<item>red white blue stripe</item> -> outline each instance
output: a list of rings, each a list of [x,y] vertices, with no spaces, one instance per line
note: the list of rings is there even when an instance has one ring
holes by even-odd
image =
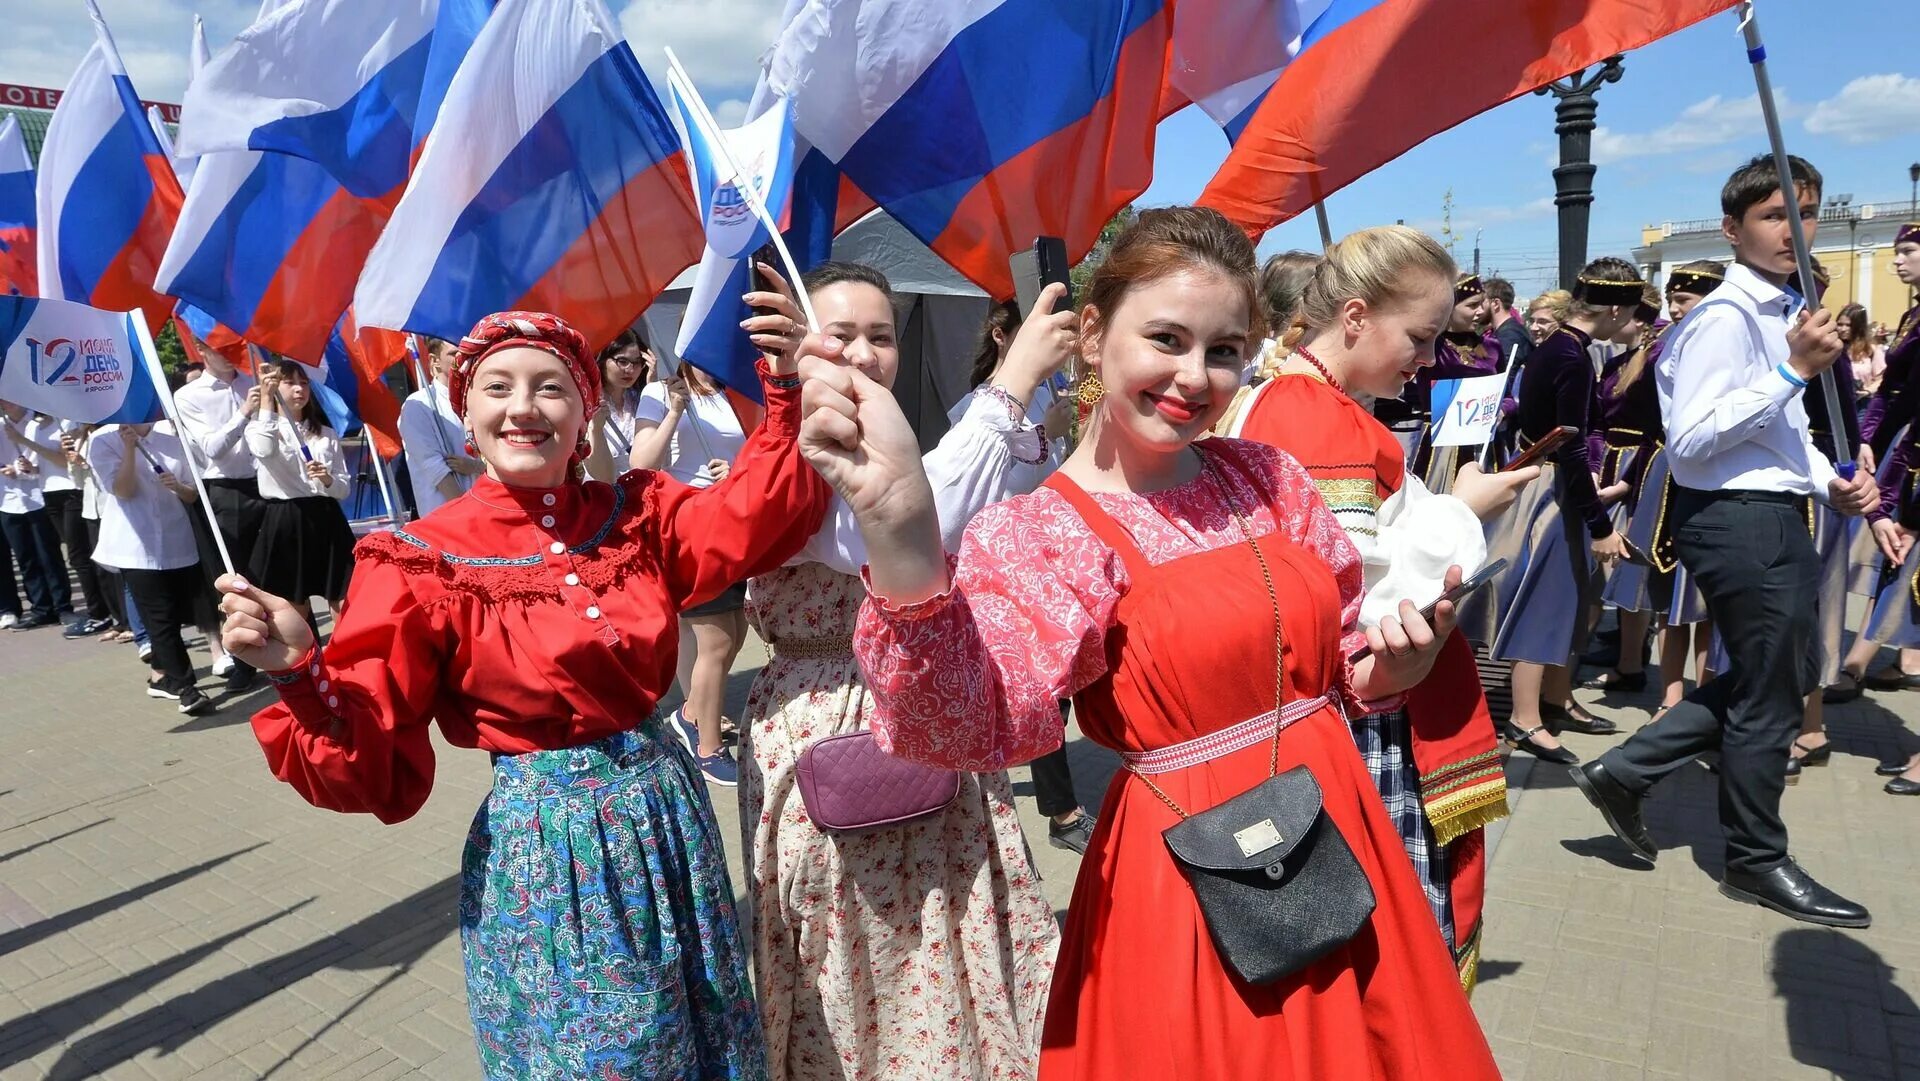
[[[488,11],[484,0],[415,0],[370,19],[336,2],[297,2],[270,12],[206,67],[188,90],[179,143],[184,151],[205,152],[160,273],[161,284],[264,347],[310,364],[319,361],[408,174],[415,125],[431,125],[418,111],[423,97],[438,99],[445,88],[427,85],[436,70],[429,57],[458,59]],[[341,55],[363,57],[358,66],[325,62]],[[455,28],[442,41],[436,18]],[[317,104],[338,99],[342,104],[315,112]]]
[[[770,88],[793,101],[797,133],[839,167],[848,179],[950,263],[996,296],[1013,293],[1008,257],[1040,235],[1062,236],[1075,256],[1089,250],[1112,213],[1148,186],[1171,27],[1171,5],[1160,0],[1061,3],[1056,0],[817,0],[795,14],[776,41],[768,66]]]
[[[1734,5],[1736,0],[1528,0],[1524,3],[1467,3],[1451,0],[1279,0],[1280,35],[1298,30],[1298,38],[1272,56],[1272,86],[1222,122],[1234,139],[1233,149],[1198,201],[1217,208],[1255,237],[1435,134],[1484,111],[1615,53],[1630,51]],[[1250,0],[1182,0],[1179,34],[1193,34],[1192,44],[1176,43],[1176,55],[1190,57],[1196,71],[1170,70],[1173,92],[1206,104],[1261,63],[1220,48],[1233,17],[1210,23],[1204,9],[1242,9],[1241,25],[1268,26],[1259,14],[1271,5]],[[1470,63],[1442,65],[1437,42],[1472,42]],[[1218,120],[1228,109],[1223,101],[1208,110]]]
[[[88,4],[97,39],[82,60],[50,121],[41,152],[36,195],[39,283],[42,296],[77,301],[112,311],[141,310],[153,332],[163,325],[174,304],[154,287],[155,276],[183,198],[168,156],[156,138],[103,20],[90,0]]]
[[[407,189],[362,274],[354,303],[363,324],[458,338],[485,314],[508,309],[546,310],[563,315],[598,346],[631,324],[667,283],[696,259],[702,247],[700,221],[672,125],[601,0],[502,0],[453,79]]]
[[[24,139],[15,117],[10,114],[0,121],[0,294],[32,296],[37,293],[35,176]]]

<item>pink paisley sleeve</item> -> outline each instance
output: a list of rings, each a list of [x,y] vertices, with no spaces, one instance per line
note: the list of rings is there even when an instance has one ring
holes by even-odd
[[[893,606],[873,595],[862,605],[854,647],[876,705],[870,724],[883,748],[900,757],[935,766],[978,772],[998,770],[1032,760],[1062,745],[1063,726],[1057,703],[1105,673],[1104,640],[1114,605],[1127,586],[1121,560],[1091,535],[1074,512],[1054,492],[1045,489],[986,508],[969,527],[952,568],[952,585],[947,592],[915,605]]]

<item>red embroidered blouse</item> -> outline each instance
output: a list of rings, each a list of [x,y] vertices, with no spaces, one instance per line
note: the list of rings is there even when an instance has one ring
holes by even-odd
[[[398,822],[417,812],[431,789],[434,763],[427,722],[437,720],[449,744],[510,754],[580,745],[633,726],[648,716],[675,676],[678,611],[716,596],[737,581],[780,567],[819,527],[831,492],[796,450],[800,391],[767,382],[767,417],[749,439],[726,482],[694,490],[657,471],[633,471],[611,484],[574,482],[552,490],[512,488],[483,476],[472,490],[400,532],[374,534],[360,542],[347,608],[323,654],[316,646],[292,672],[271,675],[283,699],[251,721],[274,774],[316,806]]]

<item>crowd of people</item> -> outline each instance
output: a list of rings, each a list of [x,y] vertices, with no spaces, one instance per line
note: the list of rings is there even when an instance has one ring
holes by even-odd
[[[0,409],[0,521],[29,596],[19,627],[67,623],[69,637],[141,635],[151,694],[207,710],[180,632],[198,626],[233,690],[263,671],[280,698],[251,722],[273,773],[318,807],[405,820],[432,790],[436,724],[448,747],[489,751],[494,778],[462,857],[460,930],[476,1044],[486,1077],[1496,1078],[1497,1068],[1469,1004],[1484,937],[1485,827],[1508,813],[1501,745],[1566,768],[1634,857],[1658,858],[1639,806],[1657,781],[1691,760],[1718,770],[1728,896],[1822,925],[1865,927],[1867,910],[1823,887],[1793,860],[1779,806],[1785,784],[1832,757],[1819,709],[1870,687],[1920,687],[1920,516],[1907,481],[1920,456],[1920,307],[1878,343],[1865,310],[1816,311],[1796,289],[1788,215],[1815,222],[1822,178],[1796,158],[1792,192],[1757,158],[1722,189],[1732,259],[1680,266],[1655,290],[1630,261],[1595,258],[1570,286],[1520,302],[1509,282],[1462,272],[1437,241],[1405,225],[1374,228],[1257,266],[1251,243],[1215,212],[1148,210],[1113,242],[1076,306],[1050,285],[1030,312],[993,306],[948,431],[926,452],[892,395],[901,350],[891,283],[872,267],[828,262],[805,276],[817,328],[770,266],[742,330],[762,353],[760,407],[686,366],[669,372],[638,331],[595,351],[557,315],[489,315],[459,342],[426,342],[424,381],[399,419],[415,521],[352,541],[342,451],[297,363],[241,374],[216,356],[175,395],[181,425],[83,427]],[[1505,420],[1481,455],[1427,441],[1437,381],[1504,374]],[[1063,927],[1042,893],[1007,771],[1029,762],[1051,843],[1084,854]],[[1559,734],[1618,735],[1574,695],[1644,692],[1655,641],[1662,698],[1647,725],[1583,763]],[[1079,805],[1064,747],[1069,720],[1122,763],[1097,813]],[[726,678],[751,628],[770,650],[738,720],[725,716]],[[737,798],[745,879],[740,912],[710,799]],[[1512,666],[1512,714],[1494,715],[1479,676],[1486,663]],[[1895,273],[1920,285],[1920,224],[1900,232]],[[1919,757],[1883,764],[1890,793],[1920,794]],[[239,573],[212,578],[219,561],[190,460]],[[1506,561],[1487,588],[1428,605],[1495,557]],[[1875,599],[1844,651],[1848,591]],[[1832,370],[1848,415],[1829,417],[1818,382]],[[1617,612],[1616,644],[1587,649],[1605,610]],[[1537,464],[1508,464],[1572,428]],[[1902,648],[1896,664],[1870,671],[1880,644]]]

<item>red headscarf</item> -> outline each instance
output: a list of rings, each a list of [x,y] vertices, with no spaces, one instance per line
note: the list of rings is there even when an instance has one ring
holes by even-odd
[[[565,362],[582,396],[585,415],[591,418],[602,404],[602,380],[600,368],[589,353],[584,337],[556,314],[512,310],[483,317],[459,343],[449,379],[449,397],[455,413],[464,421],[467,410],[467,396],[473,372],[485,357],[508,348],[523,347],[541,350]]]

